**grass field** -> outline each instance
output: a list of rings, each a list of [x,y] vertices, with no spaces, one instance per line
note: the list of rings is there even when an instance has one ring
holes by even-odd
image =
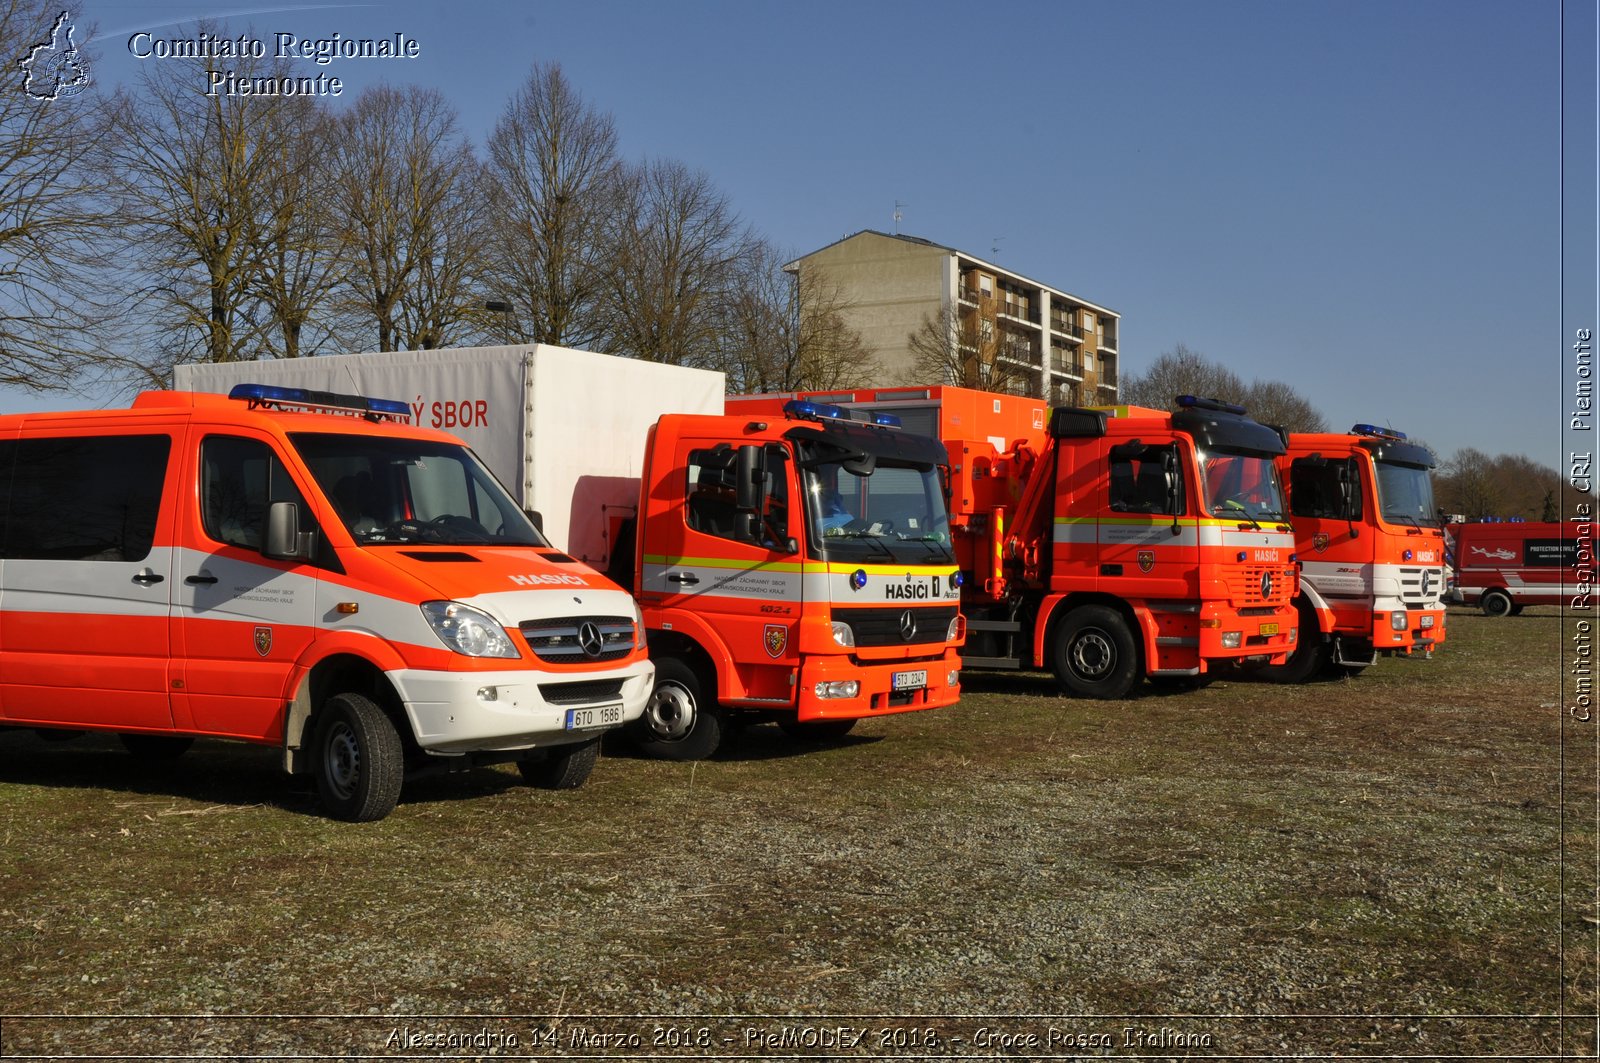
[[[1562,717],[1560,617],[1535,613],[1503,621],[1453,613],[1449,641],[1433,661],[1383,661],[1360,677],[1289,688],[1229,678],[1198,691],[1113,703],[1062,699],[1043,676],[970,676],[959,707],[868,722],[836,746],[800,746],[770,726],[752,728],[719,760],[683,766],[608,754],[585,789],[559,794],[523,788],[510,767],[413,782],[388,820],[356,826],[321,818],[308,787],[281,774],[272,751],[205,742],[173,765],[144,767],[101,737],[49,744],[26,732],[0,733],[0,1015],[0,1054],[394,1053],[396,1037],[494,1033],[504,1054],[576,1056],[636,1047],[586,1039],[612,1030],[642,1033],[641,1055],[754,1058],[823,1052],[795,1030],[850,1028],[868,1035],[831,1055],[1288,1054],[1435,1055],[1592,1053],[1595,973],[1595,727]]]

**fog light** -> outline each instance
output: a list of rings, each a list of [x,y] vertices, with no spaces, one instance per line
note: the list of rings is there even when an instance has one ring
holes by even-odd
[[[834,641],[841,647],[852,648],[856,645],[852,628],[848,623],[840,621],[832,621],[832,633]]]
[[[1241,647],[1243,635],[1242,631],[1228,631],[1222,633],[1221,641],[1224,648],[1235,649]]]
[[[859,693],[860,687],[859,681],[853,680],[822,682],[815,684],[814,693],[817,698],[827,699],[855,698]]]
[[[1298,631],[1297,627],[1291,627],[1289,631],[1289,637],[1288,642],[1292,645],[1296,643]]]
[[[487,702],[494,702],[498,700],[498,691],[496,686],[486,686],[477,690],[477,697],[480,701]]]
[[[1435,623],[1435,617],[1431,615],[1423,615],[1420,620],[1420,627],[1423,629],[1429,629],[1433,627]]]
[[[1396,611],[1390,615],[1391,630],[1398,632],[1406,631],[1408,624],[1407,614],[1402,611]]]
[[[953,687],[959,685],[959,680],[960,674],[958,670],[952,670],[948,672],[946,686]]]

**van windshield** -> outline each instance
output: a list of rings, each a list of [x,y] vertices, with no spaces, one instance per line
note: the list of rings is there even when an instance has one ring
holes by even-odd
[[[410,439],[358,435],[294,433],[289,436],[335,513],[359,545],[407,544],[545,546],[549,545],[508,493],[470,450],[461,445]]]

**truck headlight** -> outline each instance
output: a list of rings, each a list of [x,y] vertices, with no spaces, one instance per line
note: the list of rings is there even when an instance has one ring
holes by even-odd
[[[859,695],[860,687],[859,681],[852,680],[844,681],[819,682],[814,685],[814,692],[816,697],[824,699],[832,699],[853,698]]]
[[[1408,624],[1407,614],[1403,611],[1396,611],[1390,614],[1391,629],[1396,632],[1402,632],[1407,630]]]
[[[1222,647],[1230,649],[1236,649],[1241,647],[1243,635],[1242,631],[1226,631],[1222,633],[1221,639]]]
[[[422,612],[436,634],[447,647],[456,652],[471,657],[518,658],[519,654],[499,622],[483,611],[457,602],[447,601],[430,601],[421,604]]]
[[[847,622],[839,621],[832,621],[832,633],[834,641],[841,647],[852,648],[856,646],[853,630]]]

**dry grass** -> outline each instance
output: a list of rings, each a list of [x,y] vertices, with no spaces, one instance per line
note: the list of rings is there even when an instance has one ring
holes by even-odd
[[[1448,1055],[1593,1050],[1592,1031],[1533,1016],[1594,1013],[1595,726],[1560,718],[1559,618],[1532,614],[1500,621],[1453,615],[1450,642],[1433,662],[1385,661],[1359,678],[1289,688],[1229,679],[1197,692],[1112,703],[1059,699],[1041,676],[972,677],[959,707],[869,723],[837,747],[797,746],[772,727],[752,728],[724,758],[690,767],[609,755],[582,791],[554,794],[522,788],[510,768],[411,783],[399,809],[383,823],[355,827],[318,818],[312,797],[263,751],[213,743],[160,770],[139,765],[102,738],[51,745],[23,732],[0,735],[0,1014],[50,1016],[4,1022],[0,1051],[379,1051],[402,1015],[570,1016],[561,1030],[616,1028],[580,1015],[1052,1015],[1059,1030],[1121,1038],[1127,1025],[1211,1034],[1209,1054],[1338,1053]],[[934,1020],[942,1051],[975,1053],[978,1020]],[[717,1019],[717,1049],[755,1051],[742,1024]],[[232,1015],[207,1021],[69,1019],[87,1014]],[[260,1015],[373,1015],[372,1021],[242,1020]],[[1042,1018],[986,1024],[1044,1035]],[[518,1018],[522,1053],[531,1054],[538,1024]]]

